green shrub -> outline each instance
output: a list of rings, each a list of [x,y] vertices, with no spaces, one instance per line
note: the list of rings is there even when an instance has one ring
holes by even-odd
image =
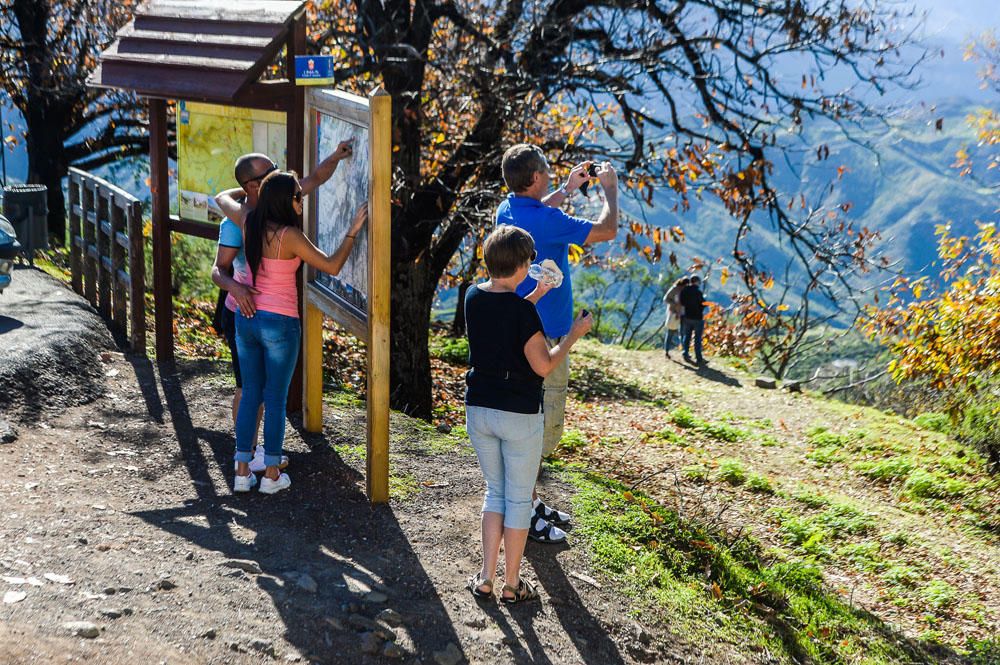
[[[792,495],[795,500],[799,501],[812,508],[818,508],[826,506],[830,504],[831,500],[827,497],[814,490],[806,488],[801,488]]]
[[[648,434],[648,440],[654,443],[668,443],[678,445],[684,445],[686,442],[684,438],[671,429],[670,428]]]
[[[995,399],[975,404],[966,407],[956,435],[959,440],[980,450],[990,461],[991,469],[995,472],[1000,472],[1000,410]]]
[[[774,489],[770,480],[764,476],[756,473],[749,473],[747,476],[746,487],[752,491],[769,494],[774,494]]]
[[[775,436],[768,434],[763,434],[758,437],[759,442],[762,447],[776,447],[781,445],[779,440]]]
[[[848,436],[829,431],[826,427],[812,427],[807,433],[807,441],[812,445],[818,448],[834,447],[839,448],[848,444],[851,440]]]
[[[741,461],[736,459],[728,458],[719,461],[718,478],[733,485],[741,485],[746,481],[747,475],[744,467]]]
[[[942,433],[947,433],[951,428],[951,422],[950,418],[947,414],[936,412],[921,413],[913,419],[913,423],[918,427],[924,429]]]
[[[945,499],[963,495],[968,489],[968,484],[960,480],[949,477],[939,473],[934,473],[918,467],[912,472],[904,483],[903,490],[910,495],[921,498],[934,498]]]
[[[920,591],[921,598],[932,608],[937,611],[941,611],[946,609],[953,605],[957,599],[958,591],[948,583],[941,580],[933,580],[923,587]]]
[[[467,365],[469,352],[468,341],[465,337],[457,338],[442,336],[436,336],[431,338],[429,345],[429,351],[431,356],[455,365]]]
[[[685,406],[681,406],[674,410],[671,415],[673,422],[680,427],[687,429],[699,426],[703,424],[703,422],[695,417],[689,408]]]
[[[835,462],[841,461],[845,456],[840,452],[840,446],[824,446],[816,449],[807,453],[805,457],[821,467],[826,467],[831,465]]]
[[[745,438],[749,434],[746,430],[723,423],[716,423],[704,422],[697,429],[713,439],[729,442],[735,442]]]
[[[898,531],[887,534],[882,538],[883,542],[888,543],[902,547],[910,543],[911,541],[911,536],[907,533],[903,531]]]
[[[849,505],[841,503],[832,503],[818,516],[817,521],[832,532],[832,535],[836,536],[842,533],[859,534],[867,532],[872,529],[872,515],[861,511]]]
[[[687,479],[696,482],[703,482],[708,480],[709,473],[707,468],[702,465],[690,465],[682,468],[681,473]]]
[[[897,456],[870,462],[859,462],[854,465],[854,469],[858,470],[861,474],[871,478],[882,480],[890,480],[905,477],[916,467],[916,463],[910,458],[903,456]]]
[[[560,447],[567,452],[573,452],[588,445],[589,442],[581,431],[573,429],[567,429],[563,434],[560,440]]]
[[[891,585],[909,588],[913,588],[922,577],[919,571],[908,565],[904,564],[897,564],[889,567],[882,575],[883,579]]]

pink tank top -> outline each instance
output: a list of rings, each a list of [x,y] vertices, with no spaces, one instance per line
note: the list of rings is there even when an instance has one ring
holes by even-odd
[[[254,286],[258,292],[253,298],[256,309],[299,319],[297,284],[296,275],[302,260],[298,257],[287,259],[271,259],[263,256],[256,277],[256,284],[253,284],[250,273],[237,272],[233,277],[240,283]],[[279,235],[278,252],[280,256],[283,237],[289,227],[285,227]]]

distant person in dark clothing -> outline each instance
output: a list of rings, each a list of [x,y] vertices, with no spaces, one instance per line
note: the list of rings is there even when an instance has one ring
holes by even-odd
[[[679,297],[680,303],[683,309],[683,359],[687,362],[691,363],[690,351],[691,339],[694,338],[696,360],[699,365],[705,364],[702,349],[704,322],[703,314],[708,302],[704,299],[704,295],[701,289],[701,279],[697,276],[692,276],[689,285],[682,290]]]

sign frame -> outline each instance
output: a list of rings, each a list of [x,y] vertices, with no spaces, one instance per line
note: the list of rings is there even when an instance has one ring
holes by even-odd
[[[388,503],[389,399],[389,346],[391,253],[391,96],[379,85],[366,98],[335,89],[307,88],[305,108],[305,155],[309,173],[314,171],[321,157],[318,153],[318,114],[323,113],[353,124],[367,127],[369,144],[369,219],[366,226],[368,254],[366,311],[362,312],[317,282],[317,270],[305,265],[301,276],[304,311],[302,348],[303,360],[304,427],[309,432],[322,432],[323,354],[322,323],[325,314],[367,343],[367,428],[366,491],[371,503]],[[305,198],[304,222],[306,234],[315,244],[318,240],[318,207],[313,196]]]

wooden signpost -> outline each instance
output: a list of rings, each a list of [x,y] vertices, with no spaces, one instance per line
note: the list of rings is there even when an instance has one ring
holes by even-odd
[[[335,277],[307,268],[303,273],[304,320],[303,325],[303,366],[304,422],[307,432],[322,431],[323,351],[322,326],[324,314],[367,343],[367,494],[373,503],[388,502],[389,394],[390,206],[391,168],[391,97],[380,86],[366,98],[334,90],[309,90],[306,99],[306,153],[309,171],[342,140],[353,140],[353,157],[341,162],[335,175],[306,199],[305,224],[308,237],[324,251],[331,251],[341,242],[358,206],[367,201],[370,216],[364,237],[360,237],[340,274]]]
[[[369,204],[368,232],[337,279],[305,271],[303,278],[304,327],[302,382],[293,381],[288,400],[289,410],[298,410],[302,388],[308,395],[304,417],[309,432],[322,429],[322,316],[326,314],[368,343],[368,433],[367,492],[372,502],[388,501],[390,205],[391,169],[390,96],[380,88],[366,98],[334,91],[296,85],[295,57],[306,55],[306,0],[259,0],[237,3],[226,0],[147,0],[137,7],[132,21],[117,32],[115,41],[101,53],[98,67],[87,83],[94,87],[130,91],[148,100],[150,140],[150,195],[152,206],[153,282],[157,363],[171,363],[174,353],[171,236],[176,233],[216,239],[217,224],[170,214],[168,144],[168,99],[266,111],[277,111],[285,116],[286,167],[302,174],[315,168],[319,147],[355,135],[355,158],[341,163],[335,176],[306,199],[309,236],[324,250],[333,249],[331,242],[339,242],[353,215],[357,192],[363,189]],[[285,79],[269,80],[262,77],[284,52]],[[309,74],[306,82],[315,84],[323,78]],[[185,107],[179,104],[180,123],[184,122]],[[357,170],[362,153],[366,158],[361,173]],[[313,70],[323,59],[313,57]]]

